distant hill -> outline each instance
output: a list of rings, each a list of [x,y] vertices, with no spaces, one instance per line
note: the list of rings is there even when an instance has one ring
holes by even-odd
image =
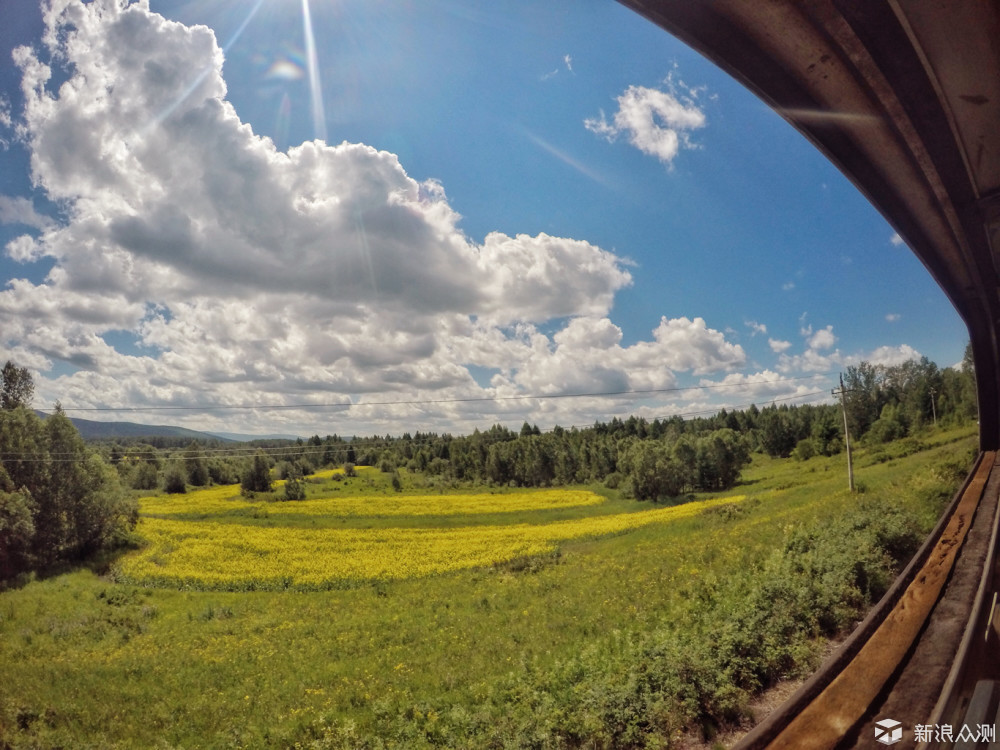
[[[211,436],[224,440],[239,442],[249,442],[257,440],[289,440],[293,441],[297,440],[300,436],[287,434],[249,435],[245,434],[216,432],[211,434]]]
[[[234,438],[167,425],[150,425],[121,421],[107,422],[70,417],[71,421],[84,439],[134,438],[157,437],[180,438],[195,440],[215,440],[234,441]],[[34,410],[39,417],[44,418],[49,415],[40,411]]]

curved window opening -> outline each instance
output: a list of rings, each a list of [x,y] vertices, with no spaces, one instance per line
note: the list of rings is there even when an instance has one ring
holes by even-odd
[[[954,309],[890,225],[811,144],[724,72],[618,3],[396,6],[349,2],[151,3],[60,3],[0,13],[3,45],[16,64],[0,68],[0,338],[6,356],[32,376],[35,407],[61,406],[84,430],[125,422],[179,427],[164,448],[105,443],[106,458],[143,498],[138,533],[98,577],[65,578],[83,615],[59,614],[42,630],[17,615],[22,602],[63,601],[46,581],[9,592],[12,647],[52,666],[61,647],[114,673],[115,705],[158,706],[121,722],[121,742],[343,743],[477,744],[621,746],[707,740],[748,722],[758,693],[807,675],[823,653],[818,638],[840,637],[882,592],[937,516],[968,450],[967,331]],[[51,697],[34,662],[0,682],[26,685],[23,705],[2,707],[5,725],[59,742],[107,723],[98,701]],[[849,421],[864,432],[859,496],[847,492],[836,389],[844,372],[852,393],[871,387],[886,403],[851,398]],[[34,503],[16,482],[0,483],[0,496],[26,535]],[[189,729],[175,725],[196,675],[211,684]],[[68,436],[65,452],[46,455],[52,477],[80,461]],[[888,486],[905,486],[919,501],[886,505]],[[33,447],[12,452],[25,476]],[[263,447],[206,441],[268,438]],[[166,664],[177,680],[150,679]]]

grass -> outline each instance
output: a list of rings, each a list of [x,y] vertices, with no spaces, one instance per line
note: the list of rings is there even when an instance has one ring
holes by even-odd
[[[617,535],[563,540],[542,554],[515,556],[491,565],[400,580],[368,580],[351,589],[238,593],[129,585],[81,569],[0,594],[0,746],[145,748],[316,747],[670,747],[692,725],[709,733],[719,721],[738,720],[747,690],[812,668],[823,637],[857,617],[859,602],[878,591],[877,576],[829,605],[830,616],[788,636],[767,601],[784,601],[777,590],[787,588],[812,612],[833,588],[806,587],[803,571],[844,559],[852,569],[865,553],[845,524],[866,514],[914,524],[925,533],[969,467],[974,440],[969,429],[938,432],[856,456],[860,495],[848,494],[843,456],[798,462],[755,457],[740,486],[713,507],[668,523],[648,524]],[[606,494],[605,503],[568,509],[486,514],[505,523],[557,524],[562,513],[614,515],[626,507],[643,514],[652,508]],[[355,486],[376,500],[387,477],[361,475]],[[439,494],[439,488],[419,488],[420,476],[408,476],[406,494]],[[824,528],[842,529],[846,553],[819,532]],[[716,653],[740,651],[746,657],[734,666],[722,665]],[[371,520],[379,529],[392,528],[398,521],[384,518]],[[442,523],[453,516],[427,516],[419,523]],[[832,581],[831,568],[814,578]]]

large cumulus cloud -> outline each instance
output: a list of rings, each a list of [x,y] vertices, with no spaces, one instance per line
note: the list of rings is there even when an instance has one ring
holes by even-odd
[[[50,257],[55,265],[43,283],[15,280],[0,292],[1,343],[41,374],[40,395],[83,405],[261,403],[385,399],[386,394],[446,394],[454,397],[669,386],[677,369],[702,374],[743,365],[744,352],[698,318],[663,319],[650,340],[622,347],[621,332],[608,318],[616,293],[632,284],[627,261],[582,239],[492,233],[479,242],[465,235],[441,184],[410,177],[395,155],[363,144],[307,142],[283,152],[241,119],[226,98],[222,53],[210,28],[178,24],[151,12],[145,2],[52,0],[45,12],[46,30],[40,47],[16,49],[14,59],[22,72],[23,112],[12,114],[19,137],[31,153],[31,178],[66,218],[56,225],[18,205],[22,219],[39,231],[7,246],[7,256],[22,263]],[[135,341],[128,354],[107,342],[122,333]],[[476,382],[471,364],[497,373],[491,383]],[[46,377],[59,361],[80,370]]]
[[[221,54],[211,30],[168,21],[139,5],[58,1],[47,14],[49,55],[74,71],[54,94],[47,85],[52,72],[33,51],[21,47],[14,56],[24,73],[25,131],[31,148],[33,178],[54,198],[73,205],[71,225],[45,234],[41,249],[74,271],[66,280],[67,288],[89,287],[82,265],[106,272],[115,261],[131,260],[126,286],[137,297],[245,296],[250,291],[303,294],[420,312],[448,311],[541,319],[609,308],[614,292],[631,282],[617,257],[585,242],[560,238],[491,235],[481,247],[464,236],[439,184],[411,179],[394,155],[362,144],[309,142],[283,152],[242,122],[225,97]]]

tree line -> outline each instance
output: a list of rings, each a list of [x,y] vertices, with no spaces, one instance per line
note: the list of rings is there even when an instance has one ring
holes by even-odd
[[[374,465],[386,472],[413,471],[448,482],[531,487],[602,482],[642,501],[672,498],[688,492],[726,489],[734,485],[753,453],[807,460],[817,455],[832,456],[844,450],[844,417],[839,403],[822,404],[753,406],[742,410],[722,410],[712,417],[685,420],[679,417],[648,420],[634,416],[582,428],[555,428],[545,432],[526,422],[517,431],[499,424],[464,436],[420,432],[347,439],[334,435],[295,441],[274,441],[258,445],[279,478],[299,478],[320,468],[348,464]],[[975,380],[969,349],[962,366],[942,370],[925,358],[890,366],[864,362],[847,368],[845,376],[846,410],[851,439],[874,445],[910,435],[934,423],[954,424],[976,418]],[[175,452],[168,468],[175,487],[213,483],[250,482],[251,461],[207,455],[193,442],[183,453]],[[156,462],[160,454],[146,446],[147,461]],[[148,488],[155,486],[155,471],[147,471]]]
[[[120,482],[117,474],[93,448],[87,446],[72,423],[59,408],[43,421],[29,408],[34,389],[28,371],[8,362],[0,373],[0,582],[29,570],[45,568],[90,557],[97,553],[127,544],[138,518],[137,504]]]

